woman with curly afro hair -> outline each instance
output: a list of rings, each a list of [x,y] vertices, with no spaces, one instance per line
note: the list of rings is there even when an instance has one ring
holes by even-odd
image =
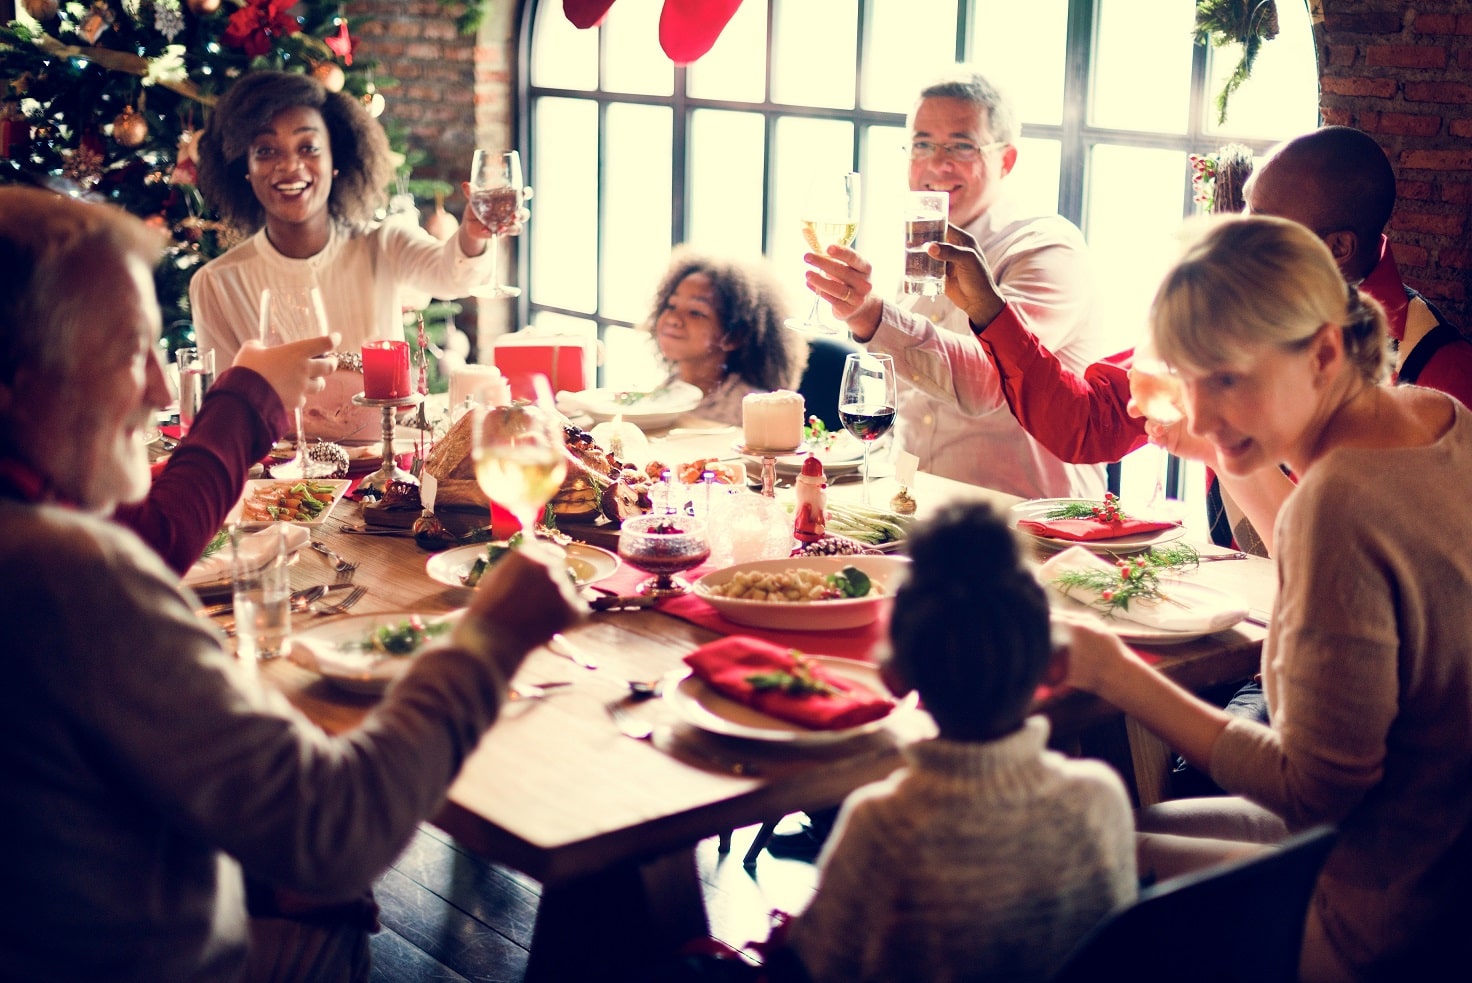
[[[782,326],[787,314],[782,293],[763,266],[703,255],[684,245],[675,250],[671,263],[656,292],[649,326],[663,360],[672,368],[670,378],[697,386],[705,396],[692,413],[718,422],[740,425],[742,399],[747,393],[797,388],[808,358],[805,339]]]
[[[251,236],[205,266],[191,279],[190,299],[199,345],[227,363],[245,341],[256,337],[264,288],[279,296],[321,290],[330,331],[340,334],[339,351],[356,354],[364,340],[403,337],[404,290],[442,298],[462,297],[492,273],[488,241],[495,233],[519,233],[520,222],[493,231],[467,211],[455,237],[440,243],[411,221],[373,222],[395,170],[393,155],[382,127],[351,95],[330,91],[306,74],[264,71],[244,75],[220,98],[199,141],[199,188],[220,217]],[[323,393],[308,400],[305,416],[308,434],[329,439],[373,439],[381,422],[377,412],[352,406],[351,397],[362,389],[360,377],[339,369]],[[310,324],[284,330],[286,338],[314,332]]]

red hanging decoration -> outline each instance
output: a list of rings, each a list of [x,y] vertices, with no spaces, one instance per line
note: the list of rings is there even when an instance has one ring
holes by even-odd
[[[680,65],[692,63],[709,51],[740,5],[741,0],[665,0],[659,23],[659,40],[662,48],[671,60]],[[595,28],[603,19],[615,0],[563,0],[564,15],[578,29]]]
[[[678,65],[686,65],[697,60],[710,50],[727,24],[740,6],[741,0],[666,0],[660,17],[659,30],[660,45],[669,58]]]
[[[577,29],[588,29],[599,24],[615,0],[563,0],[563,8],[565,16]]]

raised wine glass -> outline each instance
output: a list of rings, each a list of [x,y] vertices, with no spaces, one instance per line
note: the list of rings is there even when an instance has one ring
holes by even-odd
[[[688,591],[690,585],[676,574],[695,568],[709,559],[711,548],[705,521],[673,511],[667,514],[652,514],[626,518],[621,524],[618,543],[618,555],[628,564],[653,576],[636,587],[636,593],[657,598],[682,595]]]
[[[279,286],[262,290],[259,329],[259,338],[263,344],[273,346],[310,337],[327,335],[329,330],[320,290],[315,286]],[[335,466],[330,462],[312,460],[308,454],[303,422],[303,407],[299,404],[293,408],[294,446],[292,457],[269,467],[272,477],[281,479],[322,478],[334,474]]]
[[[1131,403],[1148,421],[1164,426],[1178,425],[1184,420],[1182,387],[1179,378],[1168,364],[1160,358],[1148,338],[1136,347],[1129,371]],[[1162,448],[1160,465],[1146,510],[1153,518],[1180,521],[1183,517],[1183,509],[1179,500],[1171,496],[1175,482],[1173,472],[1179,470],[1179,465],[1170,453]]]
[[[851,247],[856,239],[860,212],[860,174],[856,172],[823,174],[813,178],[804,197],[801,212],[802,234],[812,252],[825,255],[828,245]],[[788,328],[812,334],[832,335],[839,333],[840,328],[822,318],[821,298],[815,295],[811,309],[804,321],[792,318],[785,322]]]
[[[870,454],[873,444],[890,431],[895,422],[897,409],[897,378],[892,356],[870,353],[865,351],[847,354],[841,382],[838,406],[839,418],[845,430],[862,443],[864,450],[863,473],[863,502],[868,503],[871,478]]]
[[[523,200],[523,177],[519,154],[516,150],[502,151],[478,149],[474,152],[469,179],[470,191],[469,206],[477,218],[493,232],[493,238],[487,247],[492,250],[491,271],[487,284],[469,291],[474,296],[488,298],[506,298],[520,296],[520,288],[499,283],[500,229],[515,222]]]
[[[519,522],[525,542],[531,542],[537,520],[548,502],[561,486],[567,470],[567,455],[560,418],[555,411],[549,383],[545,376],[533,376],[533,399],[498,407],[475,406],[472,430],[474,467],[478,484],[487,497],[511,512]]]

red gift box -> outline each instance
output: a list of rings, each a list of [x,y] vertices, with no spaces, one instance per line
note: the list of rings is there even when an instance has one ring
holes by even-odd
[[[578,392],[591,387],[596,370],[596,341],[573,336],[511,335],[496,340],[491,348],[491,361],[508,380],[513,399],[529,400],[535,397],[531,380],[536,374],[548,378],[553,393],[561,391]]]

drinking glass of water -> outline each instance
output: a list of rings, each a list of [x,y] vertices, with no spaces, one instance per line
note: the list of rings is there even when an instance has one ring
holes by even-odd
[[[232,597],[236,631],[237,655],[243,662],[253,663],[279,657],[290,652],[290,588],[289,565],[291,555],[285,523],[278,523],[257,534],[251,534],[237,525],[230,531],[231,555]]]
[[[905,203],[905,262],[902,293],[935,297],[943,294],[945,265],[943,261],[930,256],[926,248],[930,242],[945,242],[947,228],[949,196],[947,192],[913,191],[908,193]]]

